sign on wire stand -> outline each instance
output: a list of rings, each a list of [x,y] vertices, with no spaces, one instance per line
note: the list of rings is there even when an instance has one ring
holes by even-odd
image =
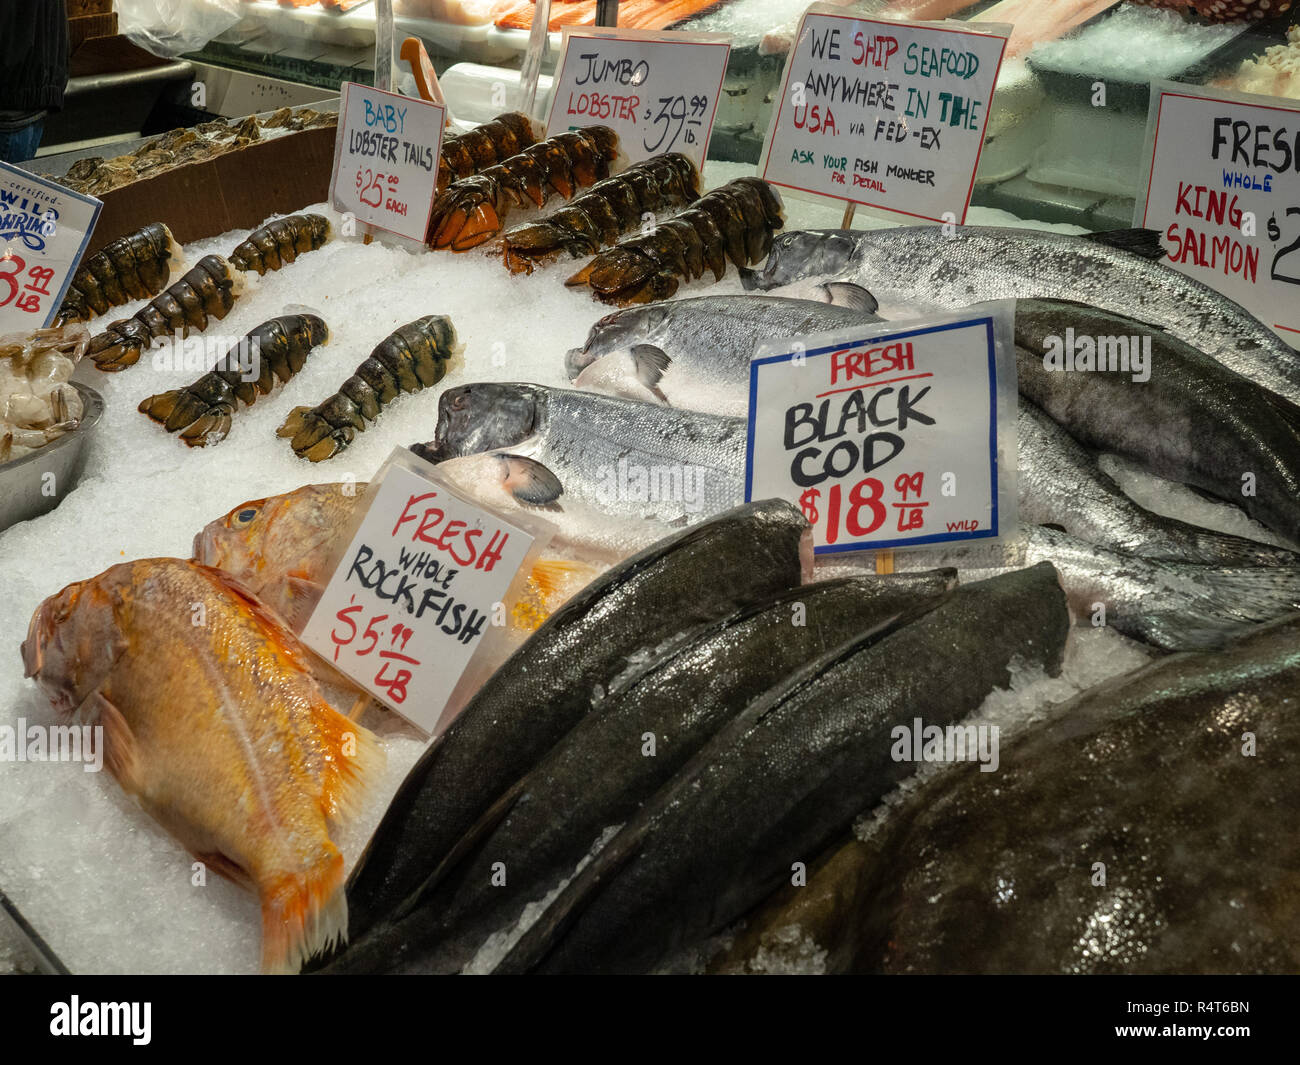
[[[1009,28],[993,24],[974,28],[864,18],[827,4],[814,4],[803,16],[787,62],[760,163],[760,176],[778,186],[914,219],[965,224]]]
[[[816,553],[904,548],[945,542],[1000,539],[1016,529],[1016,380],[1014,346],[1014,302],[1007,301],[912,321],[877,323],[831,333],[761,343],[751,363],[745,499],[783,498],[799,505],[813,527]]]

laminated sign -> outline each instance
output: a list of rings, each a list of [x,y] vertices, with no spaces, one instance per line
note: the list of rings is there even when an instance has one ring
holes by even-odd
[[[1294,346],[1300,347],[1300,102],[1164,82],[1153,85],[1148,124],[1149,165],[1143,168],[1146,185],[1137,198],[1134,224],[1159,230],[1168,255],[1164,262],[1239,302]]]
[[[362,223],[416,241],[424,241],[437,189],[437,178],[446,110],[440,105],[345,81],[342,92],[329,203],[339,212],[350,212]]]
[[[53,182],[0,161],[0,334],[31,330],[48,326],[58,309],[86,247],[102,206],[100,200],[76,193]]]
[[[380,701],[429,734],[445,726],[469,695],[464,684],[472,660],[485,643],[502,636],[506,608],[523,585],[523,573],[545,542],[547,533],[523,528],[460,496],[439,479],[434,465],[398,448],[370,487],[361,518],[300,636],[305,643]]]
[[[816,553],[915,546],[951,541],[998,539],[1015,530],[1016,384],[1013,337],[1014,303],[1005,302],[910,322],[879,323],[849,330],[764,343],[752,361],[746,471],[746,499],[782,498],[798,504],[813,527]]]
[[[684,154],[702,169],[731,48],[726,34],[659,32],[565,26],[562,48],[553,87],[546,135],[594,125],[610,126],[619,136],[620,147],[632,163],[669,151]]]
[[[774,108],[760,165],[761,177],[778,186],[854,203],[912,218],[964,224],[1006,41],[1006,30],[991,25],[983,30],[863,18],[829,5],[815,4],[805,13],[787,61],[778,106]]]

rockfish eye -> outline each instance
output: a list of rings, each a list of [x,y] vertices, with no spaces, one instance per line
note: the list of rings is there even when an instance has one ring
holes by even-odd
[[[257,515],[259,509],[250,507],[240,510],[235,517],[235,523],[241,526],[249,524]]]

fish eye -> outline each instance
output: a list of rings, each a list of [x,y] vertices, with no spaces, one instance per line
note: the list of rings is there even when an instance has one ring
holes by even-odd
[[[255,518],[258,512],[257,508],[248,507],[241,510],[235,515],[236,524],[241,525],[247,525]]]

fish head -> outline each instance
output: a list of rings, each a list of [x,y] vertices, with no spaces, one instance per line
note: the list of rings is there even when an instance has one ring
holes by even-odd
[[[544,392],[532,385],[507,383],[476,383],[448,389],[441,394],[435,437],[431,443],[413,445],[411,451],[433,462],[490,451],[510,449],[530,438],[539,428],[543,412]]]
[[[74,582],[43,601],[34,613],[21,648],[25,676],[33,678],[57,710],[71,714],[103,682],[122,652],[124,645],[116,614],[119,598],[113,590],[110,574],[123,567],[115,567],[100,577]]]
[[[760,270],[740,270],[742,285],[747,290],[768,291],[806,278],[840,274],[847,268],[857,245],[855,237],[847,231],[831,230],[799,230],[782,234],[774,239],[767,261]]]
[[[662,332],[669,319],[670,311],[667,305],[656,303],[617,311],[602,318],[593,325],[583,348],[570,349],[566,354],[565,365],[569,379],[574,380],[592,363],[609,354],[628,352],[638,343],[658,343]]]

